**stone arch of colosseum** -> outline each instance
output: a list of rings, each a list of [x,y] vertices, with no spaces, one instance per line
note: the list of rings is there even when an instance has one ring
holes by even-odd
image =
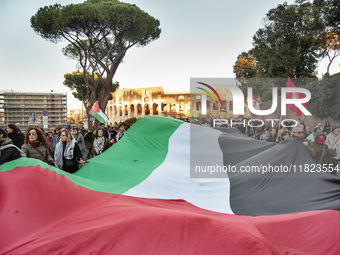
[[[164,92],[161,87],[147,87],[149,88],[133,89],[122,89],[112,93],[113,99],[109,101],[105,111],[109,118],[108,124],[113,125],[116,123],[122,122],[130,118],[139,118],[147,116],[161,116],[179,118],[190,117],[190,92]]]

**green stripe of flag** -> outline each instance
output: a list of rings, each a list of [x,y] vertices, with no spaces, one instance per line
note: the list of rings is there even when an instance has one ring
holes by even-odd
[[[19,166],[31,166],[38,165],[64,175],[76,184],[93,190],[111,193],[121,194],[145,180],[164,160],[168,152],[168,146],[170,137],[183,122],[170,118],[149,116],[149,117],[140,119],[126,132],[121,140],[109,148],[108,150],[92,159],[74,174],[69,174],[47,164],[35,159],[23,158],[4,164],[0,167],[2,171],[10,170]]]
[[[79,171],[75,175],[84,178],[91,189],[104,191],[112,193],[121,194],[145,180],[164,160],[168,151],[169,138],[183,122],[178,120],[174,122],[174,119],[162,117],[150,117],[139,119],[124,135],[123,138],[104,153],[94,158]]]
[[[91,115],[97,119],[100,123],[104,123],[104,124],[106,123],[108,119],[104,113],[102,112],[100,113],[90,113],[90,115]]]

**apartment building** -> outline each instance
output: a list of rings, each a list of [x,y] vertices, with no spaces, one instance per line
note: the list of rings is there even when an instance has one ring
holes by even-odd
[[[49,128],[64,126],[67,124],[67,96],[66,92],[29,92],[7,91],[0,91],[0,126],[4,127],[9,124],[15,124],[23,131],[30,126]]]

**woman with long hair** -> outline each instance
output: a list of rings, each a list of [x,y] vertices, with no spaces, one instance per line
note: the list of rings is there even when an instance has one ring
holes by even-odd
[[[14,124],[10,124],[8,125],[6,130],[8,134],[8,137],[12,140],[13,144],[17,146],[19,149],[24,143],[24,136],[21,132],[19,128],[15,125]]]
[[[56,167],[67,172],[72,173],[76,172],[79,168],[79,164],[85,163],[82,159],[82,154],[81,149],[69,130],[66,129],[61,132],[60,137],[60,141],[61,142],[57,143],[54,156],[55,162]]]
[[[329,121],[326,121],[323,129],[322,132],[327,132],[328,135],[332,130],[332,127]]]
[[[25,134],[24,143],[21,148],[22,151],[25,152],[26,156],[30,158],[35,158],[52,165],[54,165],[53,160],[49,152],[50,143],[48,141],[45,134],[40,129],[32,127],[30,127],[26,130]]]

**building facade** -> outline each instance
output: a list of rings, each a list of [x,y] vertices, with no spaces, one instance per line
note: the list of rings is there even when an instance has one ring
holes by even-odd
[[[185,118],[190,116],[190,92],[181,91],[181,92],[176,91],[172,92],[164,92],[162,87],[146,87],[148,88],[128,89],[121,89],[112,93],[113,99],[108,102],[105,112],[109,118],[108,123],[110,125],[115,125],[115,123],[119,123],[133,117],[138,118],[149,116],[161,116],[177,118]]]
[[[75,124],[80,126],[84,126],[82,125],[86,124],[87,117],[86,114],[86,110],[84,109],[69,109],[67,115],[67,122],[71,124]]]
[[[167,92],[163,91],[162,87],[146,87],[148,88],[130,89],[121,89],[112,93],[113,99],[108,102],[105,112],[109,118],[108,123],[110,125],[114,125],[133,117],[137,118],[149,116],[161,116],[177,118],[200,117],[202,114],[202,93],[191,93],[188,91],[181,91]],[[214,102],[212,98],[207,95],[206,99],[207,115],[217,118],[222,118],[237,117],[233,115],[233,99],[230,90],[223,88],[216,88],[217,91],[221,98],[222,105],[220,105],[219,101]],[[245,104],[245,117],[250,116],[249,111]]]
[[[67,97],[66,93],[58,92],[27,92],[5,91],[0,91],[0,126],[4,127],[9,124],[15,124],[22,130],[24,130],[30,126],[49,128],[64,126],[67,124]]]
[[[233,115],[233,98],[231,93],[229,89],[225,88],[216,88],[216,90],[221,99],[222,105],[220,103],[217,99],[215,101],[208,95],[204,92],[201,92],[206,95],[206,107],[207,115],[212,117],[219,118],[219,117],[224,118],[237,117]],[[191,117],[200,117],[202,114],[202,93],[192,93],[190,98],[191,106]],[[246,106],[245,109],[245,116],[249,116],[249,112]]]

